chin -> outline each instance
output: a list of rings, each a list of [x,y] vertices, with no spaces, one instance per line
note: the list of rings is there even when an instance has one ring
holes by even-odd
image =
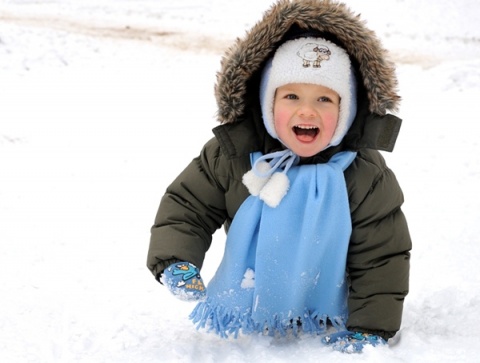
[[[291,149],[294,153],[301,157],[307,158],[310,157],[314,156],[324,150],[325,150],[326,147],[321,147],[313,149],[311,148],[308,150],[303,149],[303,148],[295,150],[296,149]]]

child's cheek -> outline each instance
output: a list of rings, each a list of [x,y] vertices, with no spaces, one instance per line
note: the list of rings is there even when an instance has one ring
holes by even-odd
[[[278,128],[285,128],[288,123],[288,118],[289,120],[288,114],[287,112],[281,109],[277,109],[274,113],[274,123],[278,133]]]
[[[323,118],[324,128],[329,132],[333,135],[334,132],[338,123],[338,113],[333,112],[331,113],[325,114]]]

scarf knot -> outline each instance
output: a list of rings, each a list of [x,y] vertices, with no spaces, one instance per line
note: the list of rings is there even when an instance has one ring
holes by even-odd
[[[277,207],[289,189],[290,183],[287,174],[291,167],[298,164],[300,157],[287,148],[286,150],[270,153],[262,156],[253,162],[252,169],[243,176],[243,182],[252,196],[257,196],[269,206],[273,208]]]

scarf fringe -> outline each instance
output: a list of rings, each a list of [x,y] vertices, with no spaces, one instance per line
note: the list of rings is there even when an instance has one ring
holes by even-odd
[[[244,312],[233,311],[222,306],[215,306],[209,298],[206,301],[198,303],[190,315],[190,318],[196,326],[197,329],[207,329],[208,333],[212,331],[223,338],[228,338],[232,336],[236,339],[240,333],[246,334],[259,333],[270,336],[285,336],[291,334],[296,336],[301,332],[312,334],[321,334],[326,332],[329,322],[337,331],[346,330],[345,325],[346,317],[342,316],[329,317],[326,313],[321,315],[316,311],[312,313],[307,309],[305,309],[302,317],[290,318],[282,318],[278,316],[274,316],[263,324],[254,321],[251,317],[251,311]]]

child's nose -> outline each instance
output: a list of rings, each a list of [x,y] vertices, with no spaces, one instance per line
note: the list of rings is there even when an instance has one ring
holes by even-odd
[[[307,103],[303,103],[300,107],[298,112],[299,116],[307,118],[311,118],[316,116],[316,112],[314,108],[309,104]]]

